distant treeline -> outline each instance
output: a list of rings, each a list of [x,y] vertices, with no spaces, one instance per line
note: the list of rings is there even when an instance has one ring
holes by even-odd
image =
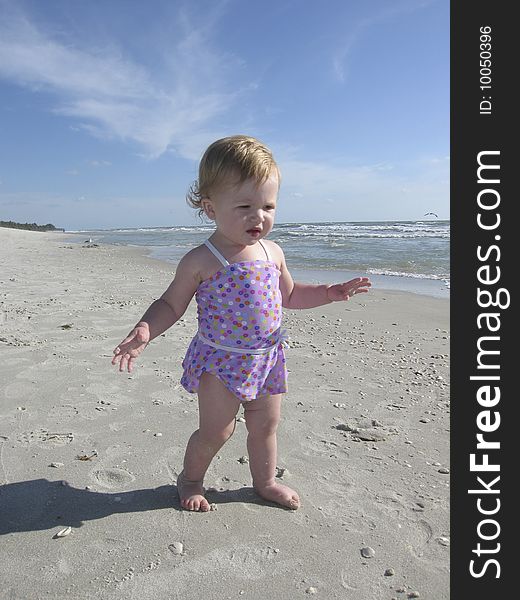
[[[53,224],[39,225],[35,223],[21,223],[10,221],[0,221],[0,227],[3,227],[20,229],[36,231],[64,231],[64,229],[55,227]]]

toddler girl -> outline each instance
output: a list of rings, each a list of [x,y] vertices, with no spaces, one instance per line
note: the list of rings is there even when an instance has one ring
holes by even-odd
[[[194,511],[208,511],[211,507],[204,496],[203,479],[212,459],[234,431],[237,413],[242,402],[248,435],[247,446],[254,490],[263,498],[296,510],[301,503],[296,491],[275,481],[277,458],[277,430],[283,393],[287,392],[287,375],[281,325],[282,308],[303,309],[348,299],[355,294],[366,292],[371,285],[367,277],[359,277],[348,282],[334,285],[313,285],[294,282],[287,268],[283,252],[277,244],[265,239],[273,227],[280,182],[280,172],[269,149],[255,138],[239,135],[218,140],[209,146],[200,162],[198,179],[188,194],[188,202],[216,223],[216,229],[206,242],[187,253],[178,264],[174,280],[161,297],[152,304],[128,336],[115,348],[112,363],[131,372],[135,360],[150,342],[180,319],[195,294],[198,311],[198,330],[189,347],[183,362],[182,384],[187,391],[199,394],[199,427],[189,439],[185,453],[183,469],[176,482],[182,507]]]

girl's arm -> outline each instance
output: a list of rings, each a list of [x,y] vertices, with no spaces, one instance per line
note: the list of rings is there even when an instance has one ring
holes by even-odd
[[[178,264],[174,280],[160,298],[152,303],[143,316],[126,338],[114,349],[113,354],[112,365],[119,365],[119,370],[123,371],[127,367],[128,373],[132,371],[134,361],[142,352],[151,340],[157,337],[180,319],[186,310],[195,292],[199,282],[199,272],[197,266],[196,254],[191,251]]]
[[[271,248],[275,248],[276,255],[280,261],[280,288],[282,295],[282,303],[283,307],[293,309],[306,309],[321,306],[336,301],[347,300],[355,294],[367,292],[371,284],[367,277],[359,277],[344,283],[330,285],[326,284],[317,285],[294,282],[286,264],[283,252],[277,244],[271,243]]]
[[[150,335],[150,341],[159,336],[181,318],[185,312],[199,284],[198,273],[195,256],[189,253],[182,258],[177,267],[175,277],[170,285],[160,298],[152,303],[135,327],[147,327]]]

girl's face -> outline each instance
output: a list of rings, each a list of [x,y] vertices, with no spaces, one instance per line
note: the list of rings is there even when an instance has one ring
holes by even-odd
[[[249,179],[237,185],[228,185],[211,193],[211,198],[206,198],[202,200],[203,207],[207,216],[216,222],[217,230],[232,242],[238,245],[252,245],[260,239],[268,235],[274,224],[274,220],[279,187],[278,176],[274,170],[267,180],[259,185],[254,179]]]

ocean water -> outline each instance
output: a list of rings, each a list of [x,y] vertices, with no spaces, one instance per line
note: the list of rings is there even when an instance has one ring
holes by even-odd
[[[386,289],[395,289],[448,297],[450,276],[450,222],[446,220],[425,220],[420,221],[330,222],[276,224],[268,238],[279,244],[284,251],[288,267],[295,279],[310,281],[332,282],[348,276],[368,275],[376,286]],[[76,241],[81,242],[90,237],[94,242],[146,247],[152,257],[176,263],[190,249],[200,244],[209,237],[215,228],[210,225],[151,228],[101,230],[77,232]]]

